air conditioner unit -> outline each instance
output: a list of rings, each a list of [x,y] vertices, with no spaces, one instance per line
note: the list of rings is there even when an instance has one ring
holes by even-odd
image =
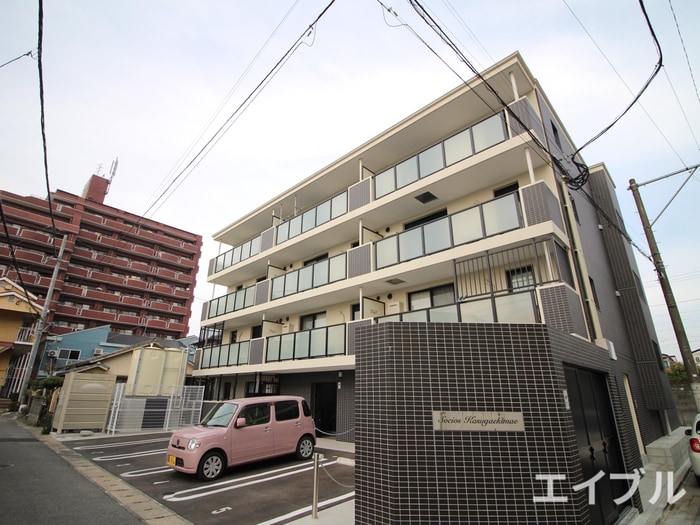
[[[99,356],[103,355],[104,351],[102,348],[95,348],[93,351],[93,356]]]
[[[50,350],[47,352],[47,356],[51,358],[55,358],[58,357],[58,351],[56,350]]]

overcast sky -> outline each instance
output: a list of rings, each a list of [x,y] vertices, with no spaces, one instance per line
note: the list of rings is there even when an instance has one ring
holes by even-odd
[[[376,0],[337,0],[279,71],[194,168],[181,172],[326,7],[330,0],[120,0],[112,3],[87,0],[45,0],[43,27],[43,70],[50,188],[80,194],[91,173],[108,175],[113,159],[120,161],[105,204],[203,235],[204,243],[190,333],[198,334],[201,303],[226,292],[205,283],[208,262],[221,248],[210,239],[220,229],[458,85],[460,81],[410,30],[417,33],[465,79],[473,76],[418,18],[407,0],[383,0],[400,18],[387,13]],[[621,113],[653,71],[658,56],[637,0],[500,0],[493,2],[421,0],[479,70],[519,50],[547,94],[576,145],[583,145]],[[700,31],[700,3],[696,0],[647,0],[646,8],[663,50],[664,67],[637,104],[613,129],[581,152],[588,165],[605,162],[615,181],[627,228],[637,246],[649,251],[628,186],[630,178],[645,182],[700,162]],[[38,69],[36,59],[27,56],[0,68],[0,188],[22,195],[46,196],[41,140]],[[700,190],[700,173],[693,176],[653,226],[693,350],[700,347],[700,237],[695,230]],[[0,64],[37,49],[38,0],[0,0]],[[678,355],[678,348],[651,262],[637,251],[637,259],[663,352]],[[688,176],[683,173],[643,187],[641,192],[650,218],[656,218]]]

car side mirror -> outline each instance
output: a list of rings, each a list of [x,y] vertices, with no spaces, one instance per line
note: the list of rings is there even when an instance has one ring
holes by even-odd
[[[685,435],[687,436],[691,436],[692,434],[692,430],[689,428],[685,430]]]
[[[246,420],[245,418],[238,418],[235,423],[235,427],[238,428],[244,427],[247,425]]]

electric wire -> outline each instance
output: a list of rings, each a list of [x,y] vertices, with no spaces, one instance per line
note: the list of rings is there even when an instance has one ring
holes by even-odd
[[[165,178],[153,192],[149,197],[147,201],[155,197],[158,193],[166,184],[168,179],[174,175],[187,157],[194,149],[197,143],[203,138],[205,134],[211,127],[216,119],[221,113],[228,102],[250,72],[272,40],[297,6],[301,0],[296,0],[290,8],[243,71],[209,119],[200,131],[170,170]]]
[[[678,105],[682,115],[688,127],[690,133],[694,141],[697,148],[700,149],[700,144],[693,130],[692,126],[684,109],[672,82],[665,67],[664,67],[664,74],[668,82],[672,92]],[[688,166],[684,162],[683,163],[684,166]]]
[[[19,263],[16,258],[15,252],[15,248],[9,233],[9,227],[7,223],[1,197],[0,200],[0,217],[4,230],[5,235],[10,252],[12,263],[16,272],[19,283],[31,308],[38,314],[40,313],[31,300],[29,291],[28,291],[21,274]]]
[[[0,64],[0,68],[4,67],[24,57],[28,56],[33,57],[33,51],[28,51],[28,52],[21,55],[2,64]]]
[[[607,126],[577,149],[571,156],[573,160],[579,152],[601,137],[615,125],[637,102],[663,67],[663,56],[660,44],[654,30],[645,7],[643,0],[637,0],[641,9],[654,44],[657,54],[657,61],[651,74],[638,93],[623,111]]]
[[[620,73],[581,20],[571,7],[566,0],[562,0],[562,1],[578,24],[588,37],[615,74],[631,95],[635,95],[631,88],[624,79]],[[639,106],[644,113],[671,150],[684,166],[685,162],[679,153],[662,130],[656,121],[652,117],[643,104],[640,101]]]
[[[695,93],[699,103],[700,101],[700,96],[693,72],[693,71],[688,55],[684,40],[681,33],[679,23],[671,0],[668,0],[670,9],[672,13],[680,41],[682,46],[692,82],[695,89]]]
[[[192,171],[205,157],[245,110],[302,44],[304,39],[314,31],[314,27],[327,12],[336,0],[331,0],[304,32],[298,38],[282,57],[224,122],[188,163],[184,166],[160,195],[147,210],[146,215],[153,209],[158,209],[169,198],[168,193],[180,179],[185,180]]]
[[[43,0],[39,0],[38,25],[38,47],[37,54],[39,85],[40,111],[40,122],[42,141],[43,162],[48,204],[48,210],[51,222],[52,229],[54,256],[57,256],[56,244],[57,234],[50,187],[47,147],[46,131],[45,124],[45,106],[44,93],[43,70]]]

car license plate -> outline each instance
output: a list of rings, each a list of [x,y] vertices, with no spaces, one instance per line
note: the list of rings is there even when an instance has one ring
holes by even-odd
[[[176,457],[172,455],[168,455],[168,465],[173,466],[177,465],[176,464]]]

